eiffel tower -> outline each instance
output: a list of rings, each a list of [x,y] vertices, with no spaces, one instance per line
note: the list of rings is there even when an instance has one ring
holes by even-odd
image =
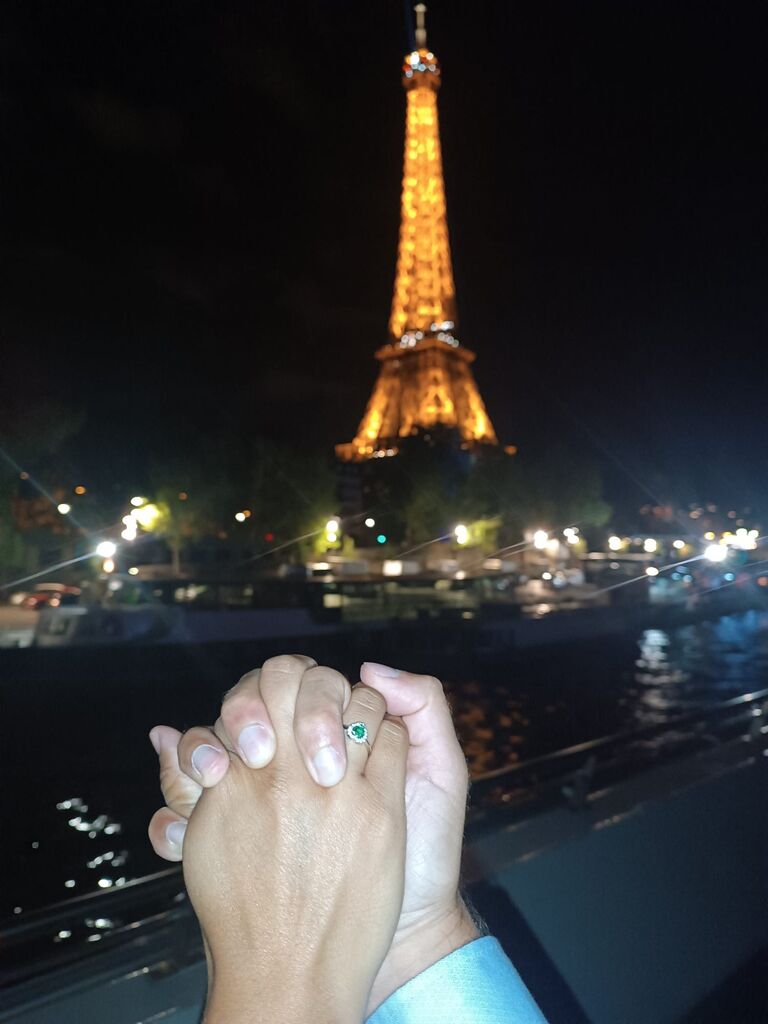
[[[389,326],[390,341],[375,353],[382,367],[353,442],[336,445],[337,456],[344,462],[359,462],[396,455],[407,437],[433,432],[457,434],[461,448],[470,450],[499,444],[470,368],[476,355],[458,341],[455,293],[447,224],[438,119],[437,98],[441,73],[437,57],[427,47],[423,3],[417,6],[416,49],[404,58],[402,80],[407,100],[404,163],[397,267]]]

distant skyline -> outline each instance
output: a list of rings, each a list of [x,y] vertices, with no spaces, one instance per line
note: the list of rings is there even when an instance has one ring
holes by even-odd
[[[374,351],[386,338],[397,242],[404,109],[399,63],[409,44],[401,0],[193,8],[179,0],[158,6],[141,0],[129,6],[21,4],[4,16],[2,223],[4,353],[0,400],[33,401],[65,396],[88,413],[80,441],[84,473],[108,451],[128,473],[153,446],[180,444],[192,429],[245,431],[332,445],[353,436],[375,379]],[[427,14],[428,40],[444,67],[440,103],[445,180],[462,341],[477,352],[476,379],[501,441],[518,444],[523,456],[564,439],[593,453],[607,469],[610,500],[640,501],[682,472],[696,483],[700,497],[768,507],[765,443],[766,209],[765,78],[760,6],[581,4],[434,1]]]

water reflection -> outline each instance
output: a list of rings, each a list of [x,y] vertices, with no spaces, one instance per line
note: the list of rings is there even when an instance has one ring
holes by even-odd
[[[115,877],[115,870],[125,866],[130,857],[128,849],[115,850],[109,849],[90,857],[84,852],[85,860],[80,862],[80,866],[75,865],[71,873],[75,874],[76,878],[67,878],[63,883],[65,888],[72,889],[78,885],[78,881],[85,883],[86,890],[92,887],[93,883],[86,873],[97,870],[99,876],[94,883],[100,889],[109,889],[113,887],[121,887],[126,884],[127,876],[122,874]],[[74,810],[78,813],[67,819],[67,825],[76,832],[85,834],[89,840],[121,834],[123,824],[110,818],[109,814],[101,813],[90,819],[86,817],[89,807],[80,797],[71,797],[56,803],[56,810],[67,814]],[[82,863],[87,871],[82,871]]]
[[[639,640],[640,655],[635,662],[636,669],[633,680],[641,686],[634,693],[634,717],[638,725],[649,725],[664,721],[672,712],[680,710],[689,700],[691,673],[684,665],[684,660],[678,647],[667,632],[659,629],[648,629],[643,632]]]
[[[647,629],[638,635],[590,641],[527,654],[511,651],[483,660],[469,650],[460,663],[454,656],[431,669],[443,674],[457,729],[473,777],[593,738],[666,721],[682,712],[761,687],[768,671],[768,614],[749,612],[672,629]],[[80,726],[104,742],[99,753],[83,749],[74,759],[65,745],[50,759],[31,763],[23,785],[6,792],[6,821],[12,821],[0,852],[5,883],[0,918],[17,915],[79,895],[117,888],[165,866],[153,853],[146,836],[146,824],[159,802],[156,762],[146,742],[144,726],[158,714],[173,720],[172,708],[185,706],[190,725],[232,681],[231,665],[191,657],[181,648],[124,660],[114,667],[115,685],[131,683],[114,702],[103,703]],[[104,684],[99,655],[87,652],[73,665],[83,682],[77,682],[78,703],[60,705],[60,714],[82,715],[91,694]],[[95,941],[115,924],[95,914],[77,926]],[[75,686],[76,679],[55,677],[56,690]],[[30,710],[21,700],[28,691],[19,686],[17,717]],[[51,938],[58,942],[71,942],[70,925]],[[189,686],[190,675],[204,679],[194,691]],[[122,751],[119,763],[109,761],[115,750]]]
[[[749,611],[671,630],[651,629],[644,630],[638,641],[639,654],[635,661],[635,669],[623,703],[630,713],[630,722],[640,726],[664,722],[672,716],[764,685],[768,663],[768,616],[763,612]]]

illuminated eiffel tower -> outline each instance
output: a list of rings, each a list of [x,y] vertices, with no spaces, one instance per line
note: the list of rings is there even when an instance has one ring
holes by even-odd
[[[416,5],[416,49],[405,57],[402,78],[407,98],[405,145],[397,268],[389,327],[390,341],[375,353],[382,368],[353,442],[335,446],[338,457],[345,462],[360,462],[397,454],[404,440],[415,435],[431,436],[430,432],[452,432],[464,449],[499,445],[470,367],[475,357],[456,337],[455,292],[447,224],[436,96],[440,85],[440,67],[434,54],[427,47],[424,23],[425,5]]]

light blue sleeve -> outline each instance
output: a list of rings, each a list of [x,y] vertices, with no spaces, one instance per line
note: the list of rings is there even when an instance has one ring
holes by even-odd
[[[409,981],[384,1001],[368,1020],[367,1024],[496,1024],[548,1024],[527,988],[495,938],[487,936],[475,940],[455,951]]]

